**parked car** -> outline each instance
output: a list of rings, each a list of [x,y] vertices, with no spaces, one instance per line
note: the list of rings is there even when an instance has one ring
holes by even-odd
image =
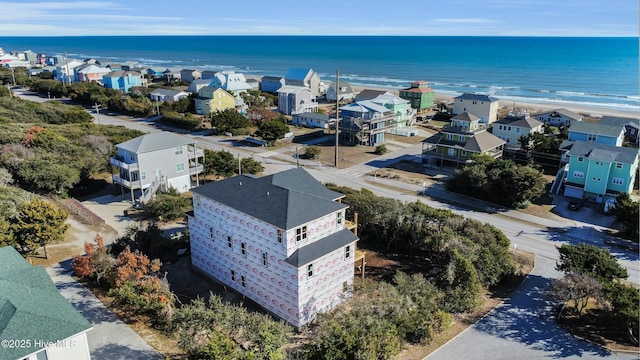
[[[584,206],[584,200],[575,200],[570,202],[569,201],[568,208],[571,210],[578,210]]]

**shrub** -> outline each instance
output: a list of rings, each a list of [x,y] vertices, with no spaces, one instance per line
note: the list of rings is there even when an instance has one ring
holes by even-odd
[[[159,121],[166,124],[189,130],[192,130],[200,127],[202,120],[190,114],[180,114],[176,112],[169,112],[163,113],[161,118]]]
[[[160,218],[167,221],[172,221],[184,217],[191,204],[191,201],[178,192],[175,188],[171,188],[167,191],[157,193],[153,199],[146,204],[146,208],[151,212],[153,216]]]
[[[314,159],[318,157],[319,156],[321,152],[321,148],[317,146],[309,146],[305,148],[305,154],[304,152],[305,157]]]
[[[378,155],[382,155],[386,153],[388,150],[386,146],[386,145],[383,144],[381,145],[376,146],[374,153]]]

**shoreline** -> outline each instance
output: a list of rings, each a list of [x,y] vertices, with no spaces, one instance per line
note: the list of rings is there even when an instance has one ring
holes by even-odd
[[[604,106],[599,106],[595,105],[591,106],[582,104],[565,101],[542,101],[538,102],[529,100],[525,101],[502,99],[495,97],[499,99],[499,108],[513,108],[514,104],[517,109],[529,111],[531,115],[546,111],[560,109],[566,109],[585,116],[595,118],[600,118],[603,116],[610,116],[630,118],[640,120],[640,115],[639,111],[633,110],[627,110],[608,108]],[[367,86],[357,86],[351,85],[355,93],[359,92],[364,89],[381,90],[388,91],[396,95],[399,95],[399,89],[394,88]],[[452,103],[456,95],[445,94],[434,91],[435,104],[441,101],[448,103]]]

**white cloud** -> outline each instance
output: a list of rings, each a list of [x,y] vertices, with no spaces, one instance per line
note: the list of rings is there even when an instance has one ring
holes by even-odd
[[[441,18],[437,19],[433,19],[434,22],[444,23],[465,24],[483,24],[498,23],[498,21],[489,19],[477,18]]]

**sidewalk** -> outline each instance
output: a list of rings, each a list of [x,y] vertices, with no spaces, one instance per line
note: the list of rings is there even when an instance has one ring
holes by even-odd
[[[89,349],[92,359],[101,360],[125,360],[134,359],[149,360],[162,359],[163,357],[158,353],[127,325],[108,309],[86,288],[71,277],[70,260],[50,267],[46,268],[49,275],[62,296],[66,299],[88,320],[92,323],[93,328],[87,334]]]

